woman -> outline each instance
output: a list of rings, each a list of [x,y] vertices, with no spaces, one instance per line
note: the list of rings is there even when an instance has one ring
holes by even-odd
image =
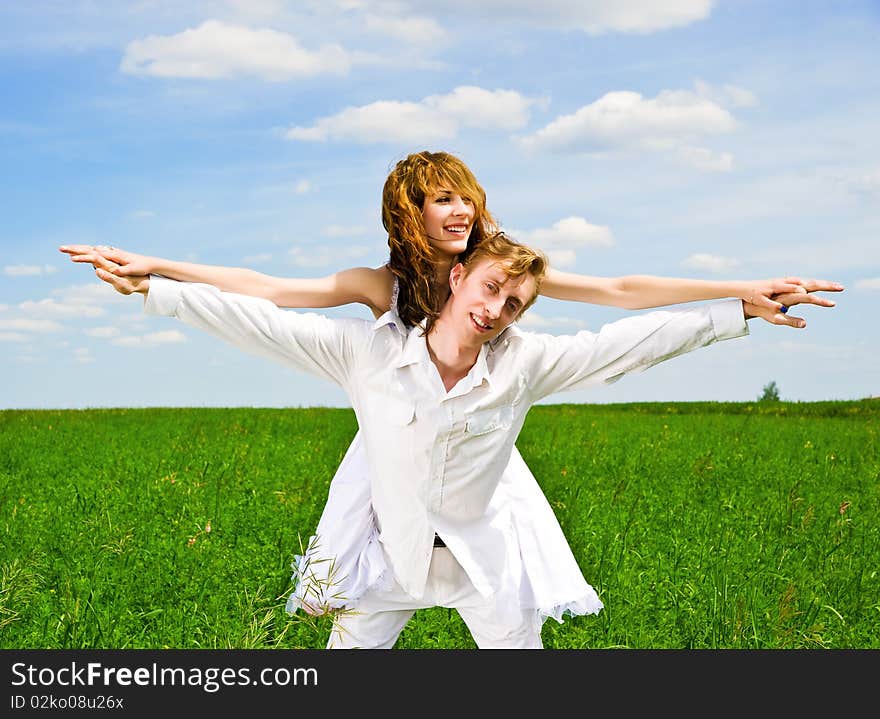
[[[319,279],[305,280],[273,277],[249,270],[191,264],[138,255],[113,248],[70,246],[59,248],[77,262],[87,262],[123,277],[156,274],[178,280],[211,284],[222,290],[262,297],[282,307],[319,308],[358,302],[367,306],[377,318],[385,315],[403,331],[421,322],[429,329],[448,293],[449,269],[498,226],[486,207],[486,194],[464,162],[447,153],[419,152],[396,163],[383,187],[382,220],[388,233],[389,263],[378,268],[353,268]],[[313,615],[346,607],[370,587],[382,584],[386,567],[372,515],[364,451],[357,433],[330,485],[328,500],[318,526],[304,555],[297,558],[294,577],[295,589],[287,605],[291,613],[301,606]],[[592,587],[586,583],[550,506],[516,449],[493,501],[511,501],[523,568],[522,594],[524,603],[561,622],[565,613],[576,615],[598,612],[603,607]],[[771,322],[800,327],[800,319],[785,316],[785,308],[771,298],[774,294],[838,288],[828,283],[803,283],[797,278],[747,282],[718,282],[638,276],[612,279],[549,271],[540,293],[549,297],[636,309],[734,296],[773,311]],[[817,297],[812,303],[823,304],[830,302]]]

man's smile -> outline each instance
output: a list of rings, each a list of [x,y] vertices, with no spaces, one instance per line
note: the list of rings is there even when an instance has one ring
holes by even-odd
[[[480,333],[491,331],[495,326],[490,322],[484,319],[479,318],[478,316],[473,313],[470,313],[470,317],[473,324]]]

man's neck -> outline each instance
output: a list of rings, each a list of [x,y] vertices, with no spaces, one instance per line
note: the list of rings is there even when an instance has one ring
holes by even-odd
[[[426,340],[429,354],[432,361],[436,366],[447,392],[451,390],[460,380],[466,376],[475,363],[481,349],[481,345],[472,346],[463,344],[456,335],[448,316],[445,312],[441,312]]]

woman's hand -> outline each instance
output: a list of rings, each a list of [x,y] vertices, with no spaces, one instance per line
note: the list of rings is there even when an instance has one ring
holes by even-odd
[[[816,291],[843,291],[843,285],[823,280],[804,280],[798,277],[786,277],[766,280],[748,281],[742,283],[736,295],[746,303],[778,312],[781,308],[781,303],[775,299],[776,295],[811,292]]]
[[[97,277],[112,286],[121,294],[128,295],[135,293],[146,295],[149,289],[149,274],[153,271],[149,269],[154,258],[129,253],[114,247],[83,245],[69,245],[59,247],[59,250],[69,255],[73,262],[88,263],[93,265]],[[123,267],[117,261],[126,262]],[[135,268],[143,271],[133,272]]]
[[[819,291],[830,291],[839,292],[844,290],[842,285],[824,280],[811,280],[799,280],[798,291],[771,295],[768,299],[772,302],[772,307],[765,303],[754,303],[743,300],[743,308],[746,319],[758,317],[772,324],[801,328],[807,327],[804,318],[788,315],[788,309],[793,306],[801,304],[810,304],[822,307],[834,307],[836,302],[812,293]],[[786,278],[786,282],[793,278]]]
[[[736,296],[745,303],[777,312],[781,309],[781,304],[773,299],[773,295],[807,292],[802,286],[802,280],[798,277],[788,277],[784,278],[775,278],[767,280],[745,281],[738,285]]]
[[[128,252],[118,248],[107,246],[75,245],[66,245],[59,248],[61,252],[68,254],[73,262],[86,263],[92,264],[96,269],[101,268],[123,277],[130,276],[145,276],[157,272],[158,258]]]

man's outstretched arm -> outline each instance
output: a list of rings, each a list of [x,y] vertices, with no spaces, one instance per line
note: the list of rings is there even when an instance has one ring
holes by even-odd
[[[95,274],[123,294],[139,293],[145,297],[144,309],[147,314],[175,317],[189,325],[205,331],[250,353],[285,363],[303,371],[345,386],[353,363],[352,343],[365,334],[368,323],[362,320],[346,320],[332,319],[316,314],[297,313],[280,309],[268,300],[223,292],[209,285],[173,281],[158,276],[142,277],[119,277],[99,268]]]
[[[658,363],[714,343],[748,334],[747,319],[761,318],[775,325],[804,328],[806,321],[789,313],[788,308],[800,304],[810,304],[827,307],[835,305],[829,300],[807,292],[781,295],[777,298],[786,308],[785,313],[735,300],[713,303],[690,309],[651,312],[604,325],[597,334],[586,331],[566,336],[532,335],[530,341],[521,348],[530,379],[530,387],[534,401],[556,392],[586,388],[591,385],[614,382],[629,373],[642,371]]]

